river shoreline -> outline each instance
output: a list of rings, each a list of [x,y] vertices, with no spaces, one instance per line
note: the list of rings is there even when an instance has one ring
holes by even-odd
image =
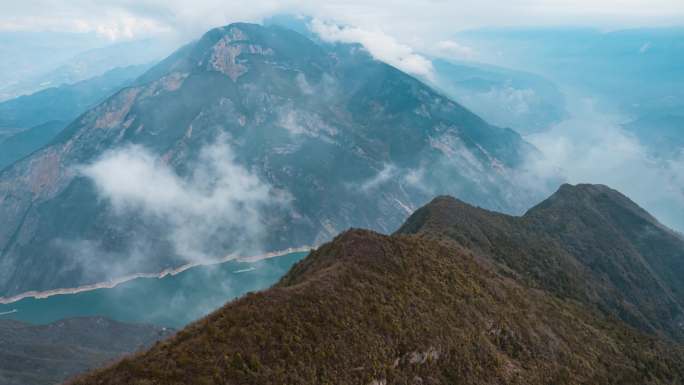
[[[141,278],[155,278],[160,279],[168,276],[172,276],[183,272],[194,267],[215,265],[231,261],[235,261],[253,263],[262,260],[286,255],[299,252],[309,252],[316,248],[313,246],[303,246],[252,256],[241,256],[229,255],[220,259],[205,262],[189,263],[176,268],[165,269],[158,273],[138,273],[114,279],[107,281],[70,288],[62,288],[43,291],[30,291],[8,297],[0,297],[0,305],[5,305],[17,302],[27,298],[42,299],[57,295],[74,294],[101,289],[113,288],[124,283]]]

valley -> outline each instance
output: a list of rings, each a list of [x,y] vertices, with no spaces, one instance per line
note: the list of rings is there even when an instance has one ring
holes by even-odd
[[[143,323],[178,328],[204,316],[230,299],[240,297],[248,292],[261,290],[270,286],[289,270],[291,266],[305,256],[308,252],[292,252],[292,253],[255,260],[238,261],[234,260],[205,266],[195,266],[170,274],[162,274],[157,277],[138,277],[118,284],[109,288],[89,288],[85,290],[64,290],[58,293],[44,293],[0,304],[0,320],[9,319],[36,324],[46,324],[66,318],[96,316],[101,316],[122,322]]]

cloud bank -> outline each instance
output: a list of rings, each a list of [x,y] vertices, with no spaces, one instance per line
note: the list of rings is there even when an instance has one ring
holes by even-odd
[[[462,60],[466,60],[475,58],[476,54],[475,49],[471,47],[457,42],[453,40],[444,40],[436,43],[431,50],[435,55],[435,56],[453,59]]]
[[[526,184],[532,185],[537,184],[542,188],[557,186],[557,183],[546,184],[552,180],[564,180],[570,183],[591,183],[604,184],[619,190],[655,216],[663,223],[680,231],[684,231],[684,162],[684,148],[680,155],[671,159],[660,159],[652,156],[646,148],[635,138],[621,128],[625,117],[601,111],[593,98],[574,97],[570,108],[571,117],[545,132],[530,135],[525,138],[539,149],[541,153],[530,158],[525,166],[527,174]]]
[[[181,178],[173,169],[143,147],[134,145],[110,151],[91,164],[80,167],[80,173],[93,181],[101,198],[111,202],[115,212],[122,214],[135,213],[164,224],[168,230],[168,239],[173,245],[175,253],[189,262],[204,262],[222,255],[212,255],[210,250],[219,241],[225,241],[226,234],[230,234],[231,250],[236,251],[257,249],[265,230],[261,215],[262,209],[270,204],[287,205],[287,199],[275,193],[270,186],[235,162],[232,151],[224,138],[215,143],[202,149],[198,160],[187,178]]]
[[[325,22],[315,18],[311,23],[310,28],[315,33],[323,40],[329,42],[356,43],[360,43],[377,59],[385,62],[407,73],[414,75],[423,77],[431,81],[434,81],[434,71],[431,61],[420,55],[414,52],[410,46],[400,43],[392,37],[380,31],[372,31],[350,26],[342,26],[329,22]]]

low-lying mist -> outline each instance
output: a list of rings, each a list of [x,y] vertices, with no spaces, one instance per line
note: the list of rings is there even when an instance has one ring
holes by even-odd
[[[525,165],[530,173],[541,180],[559,178],[570,183],[591,183],[604,184],[621,191],[665,224],[679,231],[684,230],[684,150],[677,156],[667,159],[654,156],[637,138],[622,128],[622,124],[630,118],[618,113],[603,111],[596,99],[589,97],[575,96],[568,99],[569,118],[551,127],[545,131],[524,137],[541,152]]]
[[[217,254],[218,249],[237,255],[253,255],[261,251],[261,242],[266,230],[262,216],[264,207],[286,206],[289,200],[283,193],[276,194],[271,187],[236,161],[226,137],[221,136],[213,143],[202,148],[196,161],[190,165],[188,175],[181,176],[158,155],[141,146],[130,145],[108,151],[91,163],[78,167],[78,172],[93,182],[100,199],[110,204],[115,216],[140,218],[162,231],[136,234],[128,241],[124,252],[113,255],[91,240],[75,240],[63,241],[61,246],[68,247],[75,263],[87,273],[115,277],[130,271],[130,267],[142,263],[152,253],[159,233],[163,234],[164,241],[172,246],[171,252],[185,263],[206,263],[226,256]]]

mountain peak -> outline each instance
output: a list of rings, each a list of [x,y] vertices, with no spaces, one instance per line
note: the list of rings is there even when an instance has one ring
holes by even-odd
[[[224,39],[231,42],[248,41],[252,38],[256,38],[256,35],[263,32],[267,27],[252,23],[236,22],[238,23],[233,23],[220,27],[213,28],[205,33],[199,40],[200,43],[216,44],[220,40]]]
[[[619,217],[621,223],[629,223],[628,217],[632,218],[631,222],[642,224],[647,223],[658,227],[665,228],[654,217],[627,197],[618,191],[607,186],[599,184],[562,184],[558,190],[547,199],[529,210],[525,216],[540,215],[548,216],[552,213],[555,218],[567,218],[571,216],[581,215],[583,216],[592,215],[605,218],[606,216]]]
[[[461,225],[465,225],[477,218],[477,220],[485,220],[490,216],[504,216],[506,215],[491,211],[475,206],[456,198],[446,195],[436,197],[426,205],[414,212],[395,233],[430,233],[434,229],[445,229],[457,223]]]
[[[198,40],[179,50],[150,71],[150,75],[142,78],[148,80],[174,72],[186,73],[199,71],[218,72],[228,77],[235,83],[250,71],[259,68],[264,68],[274,64],[279,68],[291,68],[300,69],[309,63],[320,63],[325,54],[316,44],[297,32],[275,25],[265,26],[258,24],[238,22],[212,29],[207,32]]]
[[[602,184],[579,183],[574,185],[567,183],[563,183],[558,189],[549,199],[552,199],[556,196],[561,196],[565,197],[572,196],[576,196],[595,197],[601,195],[608,195],[614,198],[620,197],[624,197],[624,195],[618,191]]]
[[[203,36],[198,45],[202,48],[203,54],[196,66],[209,70],[220,72],[231,78],[234,82],[248,71],[248,67],[245,59],[239,56],[246,54],[269,56],[274,56],[274,50],[259,43],[265,39],[259,39],[257,35],[263,32],[263,27],[254,24],[240,23],[236,23],[211,30]]]
[[[575,185],[564,184],[550,197],[531,209],[522,217],[510,216],[477,208],[449,197],[439,197],[414,213],[397,232],[420,235],[437,239],[447,239],[476,252],[482,258],[501,264],[502,268],[523,277],[534,286],[546,289],[561,296],[595,304],[643,330],[650,331],[659,330],[676,339],[684,339],[684,334],[679,325],[684,316],[684,301],[679,293],[684,293],[684,284],[680,279],[682,268],[681,260],[684,247],[682,239],[621,193],[604,185],[583,184]]]
[[[368,263],[367,257],[370,255],[382,255],[382,241],[388,237],[381,234],[370,230],[354,228],[350,228],[337,236],[330,242],[322,246],[318,249],[312,252],[313,257],[301,261],[291,269],[285,277],[280,282],[279,286],[291,286],[302,282],[305,277],[315,275],[319,272],[325,271],[326,275],[336,270],[335,266],[338,266],[351,263],[357,265],[360,263]],[[378,258],[374,263],[382,265],[381,261]]]
[[[580,204],[593,204],[603,200],[607,200],[621,203],[621,205],[632,206],[637,206],[631,200],[616,190],[604,185],[598,184],[588,184],[584,183],[575,185],[564,183],[558,189],[555,193],[535,207],[529,210],[532,211],[539,207],[548,207],[558,205],[572,205],[576,206]]]

